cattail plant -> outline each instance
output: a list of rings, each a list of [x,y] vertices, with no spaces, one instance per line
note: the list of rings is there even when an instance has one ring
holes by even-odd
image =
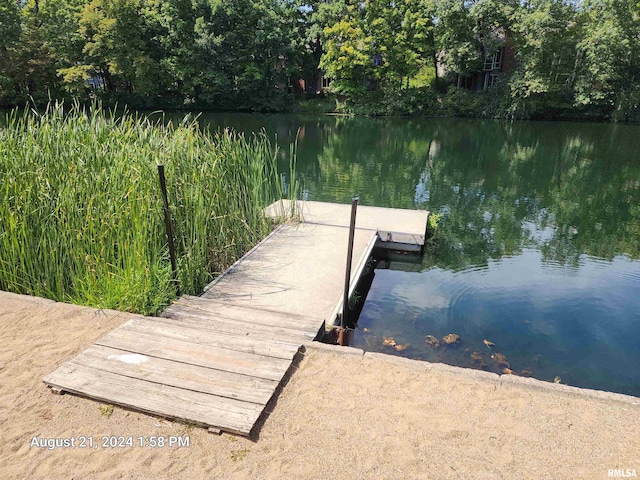
[[[86,305],[150,314],[160,311],[174,296],[156,164],[165,164],[172,220],[178,255],[178,276],[182,293],[199,294],[208,282],[266,235],[273,226],[261,211],[269,203],[283,197],[284,187],[277,171],[276,151],[264,133],[246,137],[228,130],[215,133],[201,130],[196,120],[186,117],[180,124],[153,122],[142,116],[103,111],[97,104],[87,109],[76,105],[66,110],[56,103],[41,113],[33,111],[11,112],[0,130],[0,289]]]

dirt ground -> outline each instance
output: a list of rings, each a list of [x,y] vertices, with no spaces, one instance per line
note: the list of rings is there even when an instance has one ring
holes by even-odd
[[[607,479],[611,469],[640,475],[640,399],[612,394],[584,393],[578,389],[402,359],[348,349],[336,354],[335,347],[307,347],[275,401],[269,405],[252,438],[210,434],[203,429],[68,395],[53,395],[42,382],[43,377],[130,317],[126,313],[99,310],[0,292],[0,479],[86,479],[90,478],[157,479],[245,479]],[[188,438],[189,446],[138,446],[138,437]],[[31,445],[34,439],[74,439],[74,447],[45,448]],[[101,448],[102,436],[132,437],[135,446]],[[91,437],[99,448],[78,447],[79,437]]]

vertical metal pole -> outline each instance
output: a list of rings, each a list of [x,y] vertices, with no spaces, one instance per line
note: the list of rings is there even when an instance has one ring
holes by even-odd
[[[164,165],[159,164],[158,166],[158,171],[163,200],[163,204],[165,224],[166,233],[168,241],[169,250],[172,272],[173,282],[178,296],[180,295],[180,291],[177,270],[176,254],[170,216],[170,215],[164,170]]]
[[[352,199],[351,217],[350,221],[346,268],[344,288],[343,305],[343,310],[341,320],[341,326],[338,338],[339,344],[343,346],[349,344],[347,331],[345,329],[348,324],[349,298],[350,277],[351,273],[352,259],[354,238],[355,230],[356,214],[358,202],[358,197]]]

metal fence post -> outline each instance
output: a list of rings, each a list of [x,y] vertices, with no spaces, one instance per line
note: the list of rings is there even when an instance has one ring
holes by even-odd
[[[157,165],[162,194],[166,235],[167,235],[172,272],[173,281],[176,291],[177,296],[180,296],[180,290],[178,276],[176,255],[169,208],[166,184],[164,169],[164,165],[161,164]]]
[[[352,199],[352,203],[347,254],[346,270],[345,277],[343,303],[343,310],[341,320],[341,326],[338,338],[339,344],[343,346],[349,344],[349,337],[347,333],[349,305],[349,292],[351,271],[354,239],[355,231],[356,214],[358,202],[358,197]]]

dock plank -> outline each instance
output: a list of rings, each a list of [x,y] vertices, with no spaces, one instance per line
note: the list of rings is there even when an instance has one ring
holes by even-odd
[[[206,346],[168,338],[159,338],[150,334],[129,331],[118,328],[100,339],[95,343],[99,345],[124,350],[131,352],[204,367],[273,380],[280,380],[291,364],[291,360],[276,358],[224,349],[213,349]]]
[[[281,340],[285,339],[290,343],[296,342],[300,345],[306,342],[311,341],[315,338],[317,332],[305,331],[283,327],[277,327],[224,318],[207,312],[181,309],[169,312],[166,318],[177,321],[186,326],[190,325],[207,330],[214,330],[223,333],[245,336],[252,338],[259,339]]]
[[[163,317],[170,318],[174,315],[187,314],[198,314],[207,316],[209,318],[218,318],[226,320],[238,321],[277,328],[285,328],[289,330],[307,332],[312,330],[316,330],[323,320],[319,319],[305,319],[293,317],[286,313],[282,313],[272,312],[266,313],[262,310],[240,305],[227,305],[226,308],[218,309],[216,303],[221,302],[218,300],[205,300],[201,303],[181,301],[170,306],[162,313]],[[213,304],[207,307],[207,303]]]
[[[250,256],[205,290],[202,296],[230,304],[271,310],[301,316],[313,313],[313,317],[324,321],[329,318],[342,293],[347,252],[348,228],[310,224],[286,225],[264,243],[262,249],[255,250]],[[355,230],[353,258],[359,258],[367,246],[372,232],[368,230]]]
[[[265,406],[262,405],[221,397],[146,381],[99,370],[73,362],[68,362],[45,379],[46,383],[68,392],[82,395],[96,400],[131,408],[141,411],[174,419],[186,420],[208,426],[217,427],[223,430],[248,436]]]
[[[408,234],[425,235],[429,213],[425,210],[413,210],[367,206],[359,204],[357,209],[356,222],[356,228],[379,231],[403,232]],[[339,226],[345,228],[349,227],[351,205],[347,204],[328,203],[322,202],[296,200],[296,208],[305,223],[334,226]],[[291,200],[285,199],[274,203],[265,209],[266,214],[273,218],[282,218],[284,214],[291,211]]]
[[[314,317],[310,315],[297,315],[293,313],[261,308],[253,304],[231,304],[217,298],[208,298],[195,296],[183,295],[167,308],[170,312],[173,307],[185,307],[202,310],[207,312],[214,313],[227,318],[245,320],[250,317],[252,322],[276,326],[281,326],[283,323],[291,328],[295,328],[305,330],[309,328],[317,327],[324,319],[320,317]]]
[[[99,370],[160,384],[165,384],[170,386],[258,404],[266,404],[273,394],[278,384],[276,380],[269,380],[172,361],[154,357],[132,354],[126,351],[95,345],[82,352],[72,362]]]
[[[422,247],[425,242],[425,235],[420,235],[403,233],[386,231],[379,231],[378,234],[380,238],[381,242],[392,244],[400,244],[413,245],[418,247]]]
[[[156,319],[135,318],[122,325],[120,329],[154,335],[198,344],[206,346],[262,355],[291,360],[299,350],[300,344],[287,343],[270,340],[248,338],[245,336],[225,334],[218,331],[199,328],[194,328],[165,319],[160,320]]]

